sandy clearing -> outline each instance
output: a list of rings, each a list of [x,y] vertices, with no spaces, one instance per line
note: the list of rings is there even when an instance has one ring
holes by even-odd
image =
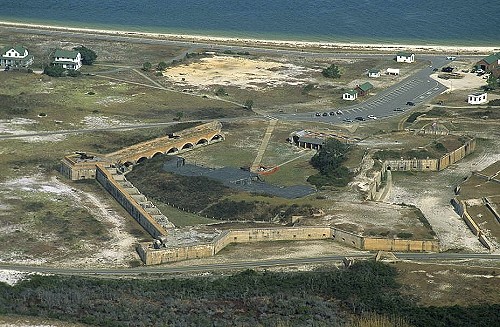
[[[13,118],[15,119],[0,120],[0,134],[15,135],[30,134],[34,134],[37,132],[24,129],[22,126],[33,125],[38,123],[37,121],[32,119],[18,118]],[[19,138],[20,139],[30,143],[41,142],[58,142],[63,140],[67,137],[64,135],[54,135],[38,136],[35,135]],[[0,153],[2,153],[1,149]]]
[[[476,89],[479,90],[481,86],[486,85],[486,80],[481,77],[483,76],[478,76],[472,73],[459,73],[464,77],[459,79],[447,79],[449,80],[438,78],[439,73],[435,73],[430,75],[431,78],[446,86],[449,89],[444,92],[451,92],[459,90],[472,90]]]
[[[202,58],[198,61],[187,65],[181,65],[167,69],[163,74],[171,81],[179,85],[190,86],[196,86],[204,88],[208,88],[213,85],[228,85],[251,89],[260,89],[286,85],[300,85],[310,82],[303,77],[317,71],[288,63],[282,63],[275,61],[271,61],[255,60],[247,58],[224,56],[213,56],[215,57]]]

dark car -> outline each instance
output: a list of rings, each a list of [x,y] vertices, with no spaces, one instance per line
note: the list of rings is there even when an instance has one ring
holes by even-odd
[[[364,118],[360,116],[359,116],[354,119],[360,121],[365,121],[365,118]]]
[[[335,116],[335,112],[333,111],[332,111],[328,114],[331,116]]]
[[[413,102],[409,101],[405,104],[409,106],[413,106],[416,104]]]
[[[320,114],[322,113],[316,112],[315,116],[319,117],[320,116],[322,115]]]
[[[328,116],[328,114],[329,113],[325,112],[321,115],[324,116]]]
[[[444,67],[440,70],[443,72],[451,73],[452,72],[454,68],[449,66],[445,67]]]

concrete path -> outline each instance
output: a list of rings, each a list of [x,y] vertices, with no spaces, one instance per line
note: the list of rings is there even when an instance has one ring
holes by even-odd
[[[256,157],[250,169],[251,172],[258,172],[262,159],[269,142],[271,136],[278,121],[278,119],[270,119],[269,124],[266,131],[261,144],[258,150],[257,156]]]

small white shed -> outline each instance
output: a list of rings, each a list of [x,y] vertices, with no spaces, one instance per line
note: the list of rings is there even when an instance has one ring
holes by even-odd
[[[485,92],[479,92],[472,94],[468,95],[468,103],[471,104],[482,104],[487,102],[487,93]]]
[[[396,61],[398,62],[413,63],[415,60],[415,54],[410,52],[398,52],[396,56]]]
[[[368,71],[368,77],[372,78],[376,78],[380,77],[380,70],[374,69],[372,69]]]
[[[386,74],[389,75],[396,75],[394,76],[400,75],[400,69],[388,68],[387,67]]]
[[[356,90],[352,90],[352,89],[344,93],[342,97],[344,101],[345,100],[352,101],[357,99],[358,93]]]

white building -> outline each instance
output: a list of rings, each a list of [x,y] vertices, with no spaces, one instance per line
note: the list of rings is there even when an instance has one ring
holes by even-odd
[[[468,95],[468,103],[471,104],[482,104],[487,102],[487,93],[485,92],[479,92],[477,93],[476,93]]]
[[[356,90],[351,90],[353,89],[349,90],[343,94],[342,99],[345,100],[352,101],[357,99],[358,93]]]
[[[73,51],[57,49],[54,53],[53,58],[52,65],[54,66],[58,65],[65,69],[72,70],[78,70],[82,65],[82,60],[81,55],[78,51]]]
[[[398,52],[396,56],[396,61],[398,62],[413,63],[415,60],[415,55],[414,53],[406,52]]]
[[[0,67],[28,67],[33,63],[34,57],[28,53],[28,51],[25,47],[19,46],[8,46],[3,48],[0,56]]]
[[[368,77],[372,78],[376,78],[380,77],[380,70],[374,69],[372,69],[368,71]]]
[[[391,68],[387,68],[386,73],[388,75],[396,75],[394,76],[400,75],[400,69]]]

